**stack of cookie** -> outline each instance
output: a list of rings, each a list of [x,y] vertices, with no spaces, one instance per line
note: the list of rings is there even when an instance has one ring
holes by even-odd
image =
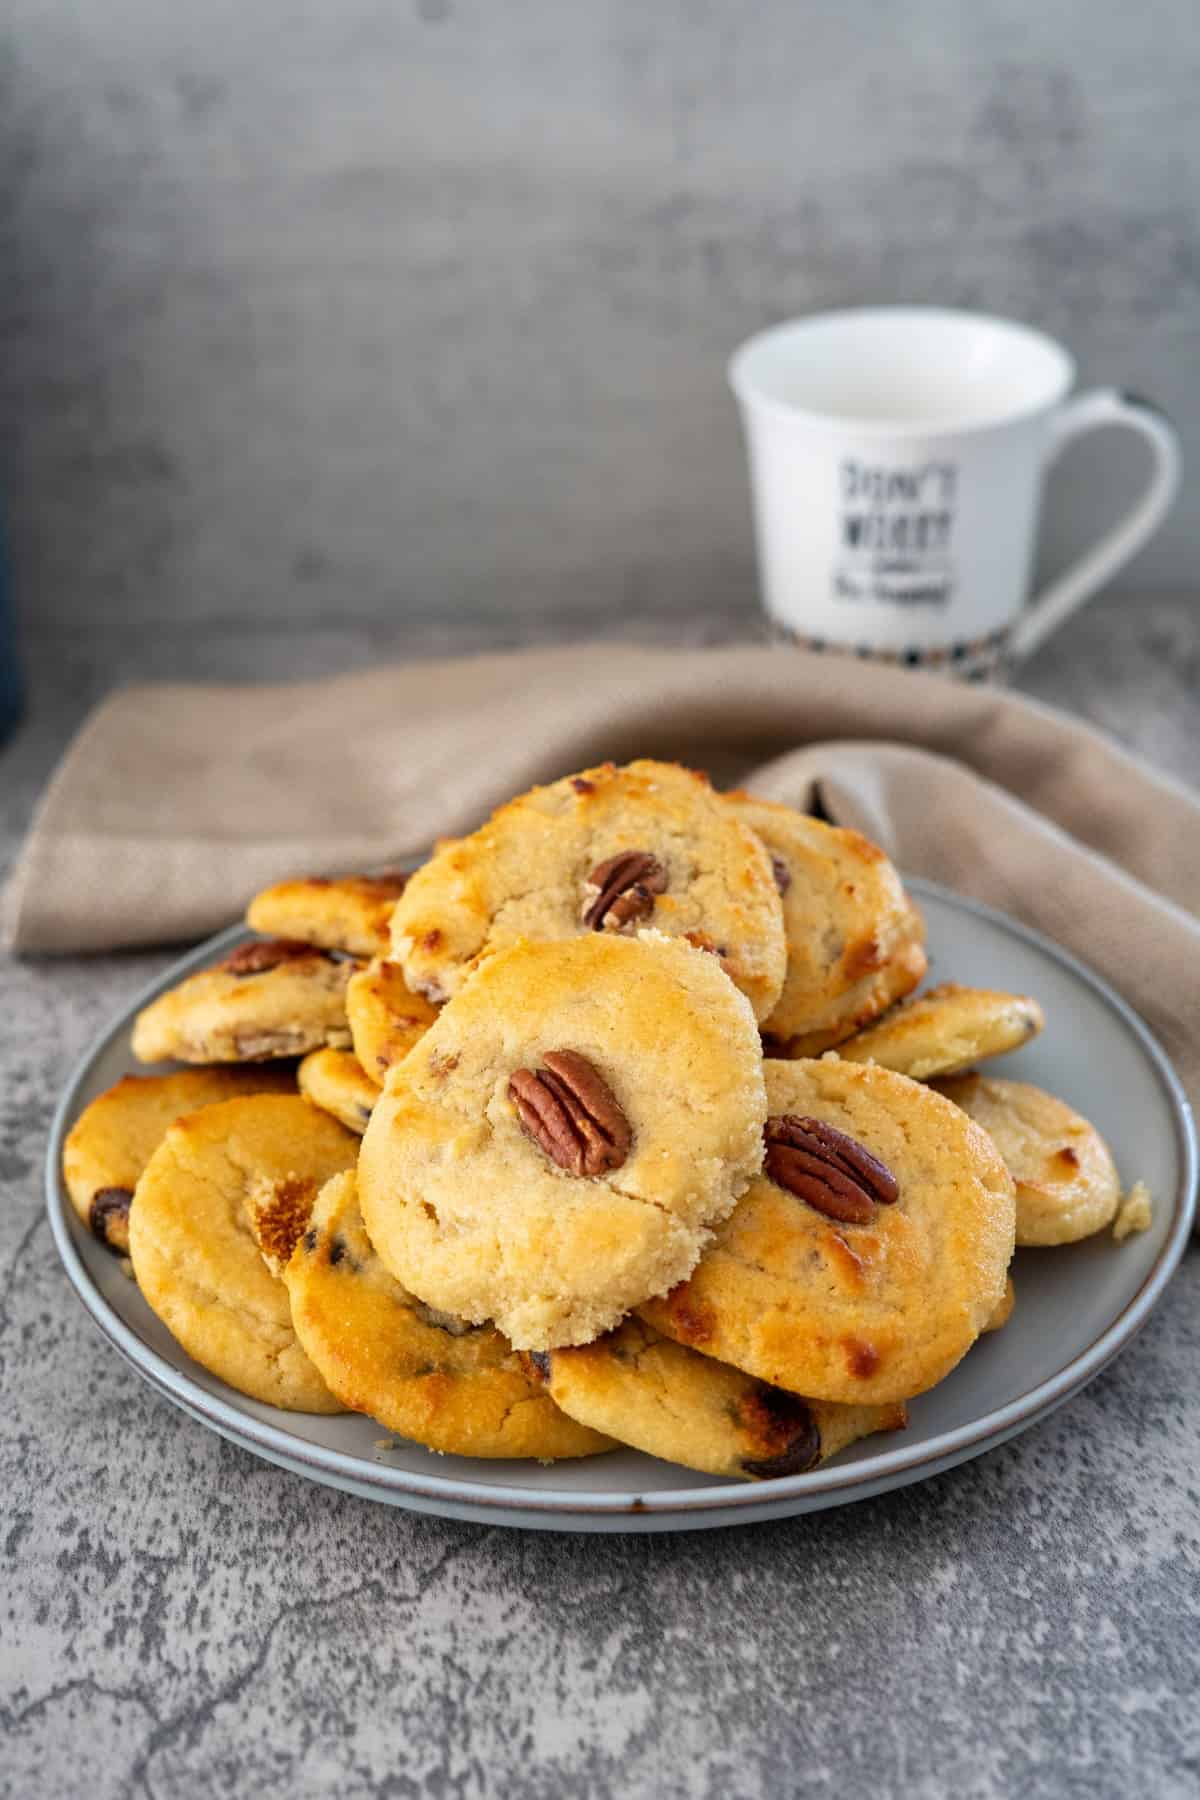
[[[295,880],[258,895],[247,916],[258,936],[155,1001],[136,1020],[137,1057],[205,1066],[123,1081],[88,1107],[67,1140],[65,1179],[82,1221],[130,1263],[146,1300],[194,1359],[244,1393],[285,1409],[358,1411],[434,1450],[486,1457],[572,1458],[626,1444],[712,1474],[759,1480],[807,1470],[861,1436],[903,1425],[906,1401],[937,1383],[1011,1310],[1013,1245],[1067,1243],[1111,1223],[1121,1197],[1115,1168],[1099,1133],[1062,1103],[1026,1085],[975,1073],[977,1064],[1029,1041],[1043,1025],[1033,998],[946,985],[912,997],[926,970],[923,921],[884,852],[860,836],[744,794],[720,795],[690,770],[647,761],[592,769],[513,800],[471,837],[441,843],[416,875]]]

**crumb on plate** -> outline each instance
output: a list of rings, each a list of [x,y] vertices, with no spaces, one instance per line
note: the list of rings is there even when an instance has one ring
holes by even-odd
[[[1114,1239],[1119,1242],[1132,1234],[1146,1230],[1152,1222],[1152,1203],[1149,1189],[1143,1181],[1137,1181],[1120,1204],[1112,1229]]]

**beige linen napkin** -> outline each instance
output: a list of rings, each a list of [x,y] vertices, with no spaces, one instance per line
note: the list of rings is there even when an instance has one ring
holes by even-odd
[[[164,943],[200,936],[237,917],[256,888],[289,873],[352,870],[422,850],[435,836],[471,829],[497,801],[597,759],[672,756],[804,807],[818,794],[828,817],[866,829],[907,869],[993,903],[1045,931],[1113,980],[1163,1038],[1194,1098],[1200,1097],[1200,802],[1083,725],[1009,694],[844,658],[762,647],[685,651],[606,645],[417,664],[316,682],[266,687],[153,686],[118,692],[89,719],[48,788],[6,896],[7,938],[17,951],[79,951]]]

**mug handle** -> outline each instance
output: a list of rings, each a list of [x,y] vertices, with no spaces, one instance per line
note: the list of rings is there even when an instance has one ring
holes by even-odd
[[[1106,387],[1086,392],[1065,403],[1054,419],[1046,459],[1047,468],[1075,438],[1093,429],[1119,424],[1139,432],[1150,445],[1156,463],[1144,494],[1124,517],[1030,603],[1014,627],[1010,641],[1010,652],[1018,658],[1030,653],[1141,547],[1161,522],[1177,492],[1180,476],[1180,447],[1177,432],[1168,417],[1147,399]]]

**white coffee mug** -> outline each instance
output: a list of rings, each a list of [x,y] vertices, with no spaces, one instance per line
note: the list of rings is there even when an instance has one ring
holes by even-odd
[[[1161,521],[1179,484],[1179,444],[1172,424],[1151,403],[1111,388],[1067,398],[1076,370],[1067,351],[1041,332],[998,318],[938,308],[892,307],[825,313],[783,324],[749,339],[730,360],[729,379],[740,404],[748,445],[762,589],[767,612],[786,635],[815,648],[832,648],[981,679],[1034,648],[1139,548]],[[1081,433],[1117,423],[1143,434],[1156,459],[1149,484],[1133,508],[1059,578],[1027,605],[1043,477],[1050,463]]]

